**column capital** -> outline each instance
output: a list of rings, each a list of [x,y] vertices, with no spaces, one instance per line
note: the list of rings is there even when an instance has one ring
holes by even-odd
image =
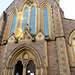
[[[13,67],[5,67],[8,69],[13,69]]]
[[[23,67],[24,68],[26,68],[26,64],[24,62]]]

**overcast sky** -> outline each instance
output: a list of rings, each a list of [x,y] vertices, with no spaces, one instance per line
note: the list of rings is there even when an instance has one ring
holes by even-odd
[[[74,19],[75,21],[75,0],[60,0],[60,5],[64,12],[66,18]]]
[[[75,20],[75,0],[60,0],[60,5],[64,12],[66,18],[73,19]],[[14,1],[12,0],[0,0],[0,16],[4,10]]]

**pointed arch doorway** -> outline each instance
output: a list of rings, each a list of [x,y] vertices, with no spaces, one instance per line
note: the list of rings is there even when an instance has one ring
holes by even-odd
[[[36,75],[36,67],[33,60],[30,60],[27,65],[26,68],[26,75]],[[23,66],[21,61],[19,60],[15,66],[14,73],[14,75],[23,75]]]
[[[26,75],[36,75],[36,68],[34,62],[31,60],[30,60],[26,68]]]
[[[23,75],[23,66],[21,61],[18,61],[16,65],[15,66],[14,75]]]
[[[5,75],[39,75],[37,74],[41,75],[41,61],[40,57],[38,53],[35,49],[28,45],[24,44],[20,46],[13,50],[13,51],[10,55],[8,59],[6,65],[8,66],[6,67],[8,68],[4,69]],[[30,69],[30,74],[28,74],[28,73]]]

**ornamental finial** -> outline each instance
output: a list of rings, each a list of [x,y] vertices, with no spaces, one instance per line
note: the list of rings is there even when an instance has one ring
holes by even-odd
[[[25,30],[28,31],[29,29],[29,24],[27,22],[25,25]]]

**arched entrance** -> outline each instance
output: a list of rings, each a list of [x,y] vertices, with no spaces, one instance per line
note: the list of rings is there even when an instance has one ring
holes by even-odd
[[[23,66],[21,61],[18,61],[16,65],[15,66],[14,75],[22,75],[23,71]]]
[[[26,68],[26,75],[32,75],[30,74],[36,75],[36,68],[34,63],[31,59],[31,62],[30,60]]]
[[[25,44],[22,45],[14,49],[13,52],[12,51],[7,61],[6,65],[7,65],[6,69],[4,69],[5,75],[41,75],[41,68],[42,68],[41,64],[41,60],[39,55],[37,51],[38,50],[36,50],[30,46]],[[28,74],[28,71],[29,69],[31,74]]]

